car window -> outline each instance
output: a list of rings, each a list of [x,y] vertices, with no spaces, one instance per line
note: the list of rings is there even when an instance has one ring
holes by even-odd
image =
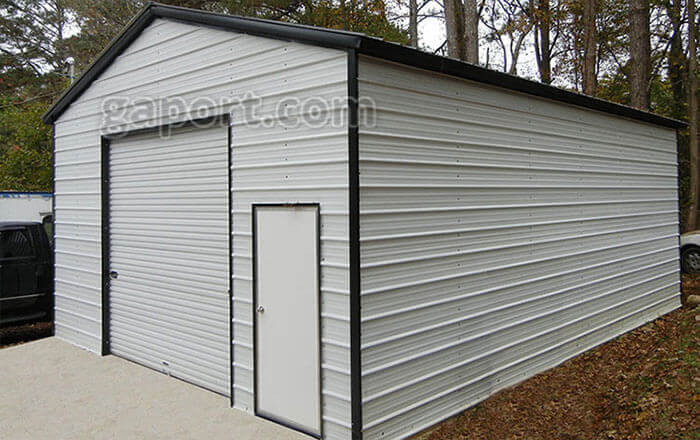
[[[28,233],[25,229],[18,229],[14,230],[8,230],[0,231],[0,259],[31,257],[34,255]]]

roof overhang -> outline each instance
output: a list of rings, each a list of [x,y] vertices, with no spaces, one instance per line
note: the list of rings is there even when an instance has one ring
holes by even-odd
[[[162,18],[271,38],[343,50],[354,50],[358,53],[406,65],[544,98],[671,128],[682,128],[686,126],[684,122],[622,105],[467,63],[454,59],[431,54],[412,48],[356,33],[260,19],[227,15],[154,3],[148,3],[85,71],[57,100],[43,116],[43,122],[52,124],[68,107],[140,34],[155,18]]]

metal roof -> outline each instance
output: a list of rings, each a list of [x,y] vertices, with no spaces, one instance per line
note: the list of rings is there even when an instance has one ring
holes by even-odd
[[[221,14],[149,2],[76,81],[58,99],[43,116],[44,123],[53,123],[66,109],[111,63],[155,18],[162,18],[272,38],[344,50],[353,50],[358,53],[444,74],[599,111],[672,128],[686,127],[684,122],[608,101],[581,94],[457,60],[432,54],[358,33],[252,18]]]

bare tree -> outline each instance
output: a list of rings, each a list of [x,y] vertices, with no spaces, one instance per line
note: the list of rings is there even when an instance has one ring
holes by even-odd
[[[532,0],[531,6],[532,10],[531,15],[535,24],[535,55],[541,82],[548,84],[552,82],[551,60],[552,62],[552,46],[550,41],[551,23],[550,0]]]
[[[462,60],[466,60],[465,38],[464,21],[464,9],[461,0],[444,0],[444,9],[446,29],[446,33],[448,56]]]
[[[680,119],[685,112],[685,107],[687,99],[685,83],[684,77],[685,73],[687,60],[685,54],[683,39],[683,0],[671,0],[666,3],[667,9],[667,14],[671,25],[670,32],[670,45],[668,53],[668,73],[673,96],[672,111],[672,116]]]
[[[452,57],[478,65],[478,33],[479,11],[475,0],[444,0],[444,8],[446,27],[448,54]]]
[[[583,77],[583,93],[594,96],[596,92],[597,82],[597,64],[596,19],[596,0],[584,0],[583,25],[584,23],[584,54]]]
[[[700,179],[698,141],[697,86],[697,57],[696,40],[695,17],[695,4],[694,0],[688,0],[688,101],[689,133],[690,169],[690,196],[691,204],[688,210],[686,226],[687,230],[695,230],[697,226],[698,196],[700,195]]]
[[[496,43],[501,50],[503,59],[502,70],[516,76],[519,57],[526,37],[534,27],[535,23],[530,16],[530,7],[527,3],[523,3],[519,0],[492,0],[486,4],[485,12],[481,17],[482,22],[488,30],[487,40]]]
[[[478,35],[479,13],[476,0],[464,0],[465,40],[466,40],[465,45],[466,61],[475,64],[479,64],[479,48]]]
[[[649,0],[630,0],[630,17],[629,30],[630,52],[629,71],[630,93],[630,101],[632,106],[645,110],[649,109],[651,58],[650,25],[650,9]]]
[[[411,46],[418,48],[418,7],[417,0],[409,0],[409,26],[410,42]]]

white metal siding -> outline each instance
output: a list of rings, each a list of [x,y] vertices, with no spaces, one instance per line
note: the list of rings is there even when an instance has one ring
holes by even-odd
[[[271,127],[237,121],[234,125],[232,141],[233,160],[232,183],[233,187],[234,281],[234,393],[236,406],[252,412],[253,403],[252,254],[252,239],[251,208],[253,203],[320,203],[321,261],[321,342],[323,435],[328,438],[350,438],[349,290],[348,199],[347,128],[344,123],[338,126],[331,124],[315,127],[303,124],[277,125]],[[325,93],[329,95],[346,96],[346,59],[342,56],[322,69],[324,78],[330,83],[327,91],[318,88],[309,90],[308,94]]]
[[[175,109],[168,120],[159,108],[129,114],[130,107],[107,113],[112,117],[127,110],[127,124],[103,118],[102,103],[107,96],[134,98],[175,98],[187,103],[203,97],[240,97],[251,91],[261,98],[262,105],[254,115],[261,118],[272,115],[277,104],[284,99],[317,96],[329,98],[346,97],[347,56],[345,52],[251,36],[159,19],[153,22],[141,35],[56,121],[56,335],[96,352],[100,349],[100,133],[106,126],[124,130],[195,118]],[[274,118],[263,124],[234,112],[232,154],[234,254],[234,401],[237,408],[252,411],[252,345],[250,206],[252,202],[319,202],[321,207],[322,383],[324,432],[327,438],[349,438],[350,414],[348,244],[347,127],[341,117],[339,123],[317,127],[301,124],[284,124]],[[320,116],[343,116],[342,104],[321,112]],[[223,108],[214,107],[208,113],[224,112]]]
[[[110,351],[116,354],[225,395],[230,395],[229,301],[228,128],[215,123],[213,127],[192,127],[176,129],[164,138],[157,130],[112,141],[109,150],[110,178],[110,271],[118,272],[118,278],[110,281]]]
[[[676,137],[674,131],[435,74],[361,57],[359,67],[359,96],[375,101],[377,119],[360,126],[361,281],[363,430],[365,439],[398,438],[417,432],[502,389],[679,306],[679,288]]]

